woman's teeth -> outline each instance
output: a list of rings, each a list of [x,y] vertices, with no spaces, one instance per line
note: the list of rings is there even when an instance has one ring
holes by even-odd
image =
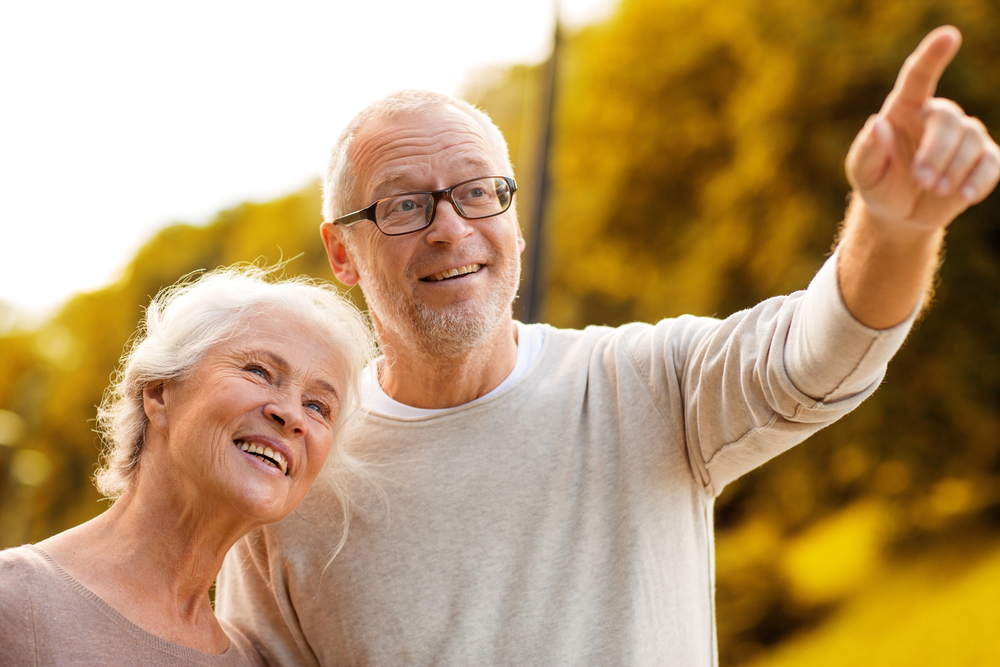
[[[269,447],[265,446],[260,446],[253,443],[249,443],[242,441],[235,441],[242,451],[249,453],[274,466],[287,475],[288,466],[285,458],[280,452],[276,452]]]
[[[425,280],[432,281],[438,281],[457,276],[476,272],[481,268],[481,264],[470,264],[459,268],[451,269],[430,276]]]

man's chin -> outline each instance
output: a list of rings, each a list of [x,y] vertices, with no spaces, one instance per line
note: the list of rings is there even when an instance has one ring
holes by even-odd
[[[422,347],[429,348],[452,355],[465,353],[480,345],[492,335],[503,321],[505,312],[510,313],[509,307],[504,311],[480,302],[456,304],[443,309],[434,309],[422,304],[414,304],[410,326],[414,335],[422,340]]]
[[[371,283],[368,290],[363,289],[375,324],[382,342],[435,354],[453,357],[462,355],[481,345],[498,332],[498,327],[507,327],[512,317],[511,305],[516,294],[517,272],[513,269],[484,296],[448,303],[430,303],[417,298],[412,294],[406,299],[377,283]]]

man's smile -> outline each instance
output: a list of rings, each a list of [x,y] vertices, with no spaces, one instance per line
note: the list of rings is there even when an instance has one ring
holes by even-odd
[[[435,282],[449,279],[477,272],[481,269],[483,265],[477,263],[473,263],[464,266],[439,272],[421,279],[423,282]]]

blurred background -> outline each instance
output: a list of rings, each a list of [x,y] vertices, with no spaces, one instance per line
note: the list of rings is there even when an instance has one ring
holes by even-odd
[[[263,3],[244,2],[212,13],[202,5],[171,4],[169,15],[135,14],[134,4],[48,3],[0,11],[3,76],[0,236],[0,548],[39,540],[94,516],[106,507],[90,482],[101,446],[93,430],[95,409],[144,307],[155,292],[191,271],[239,262],[291,260],[285,272],[333,279],[316,230],[320,221],[318,180],[326,152],[346,121],[369,101],[395,88],[416,86],[460,93],[492,114],[508,138],[520,188],[517,203],[530,245],[541,243],[539,318],[558,326],[612,325],[688,313],[723,316],[772,295],[803,288],[828,254],[845,206],[844,156],[867,116],[878,110],[906,56],[930,28],[948,22],[961,28],[966,42],[938,88],[1000,135],[1000,0],[715,0],[563,1],[543,237],[532,238],[528,219],[536,204],[554,11],[543,3],[372,3],[364,10],[292,2],[273,16]],[[724,665],[1000,665],[1000,466],[1000,195],[995,194],[954,223],[932,305],[890,367],[884,386],[856,412],[726,489],[716,507],[720,662]]]

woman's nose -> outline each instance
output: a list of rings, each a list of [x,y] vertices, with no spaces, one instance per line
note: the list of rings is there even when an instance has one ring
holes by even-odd
[[[276,397],[263,408],[265,416],[279,424],[285,432],[290,431],[294,433],[302,433],[304,426],[304,414],[301,402],[290,397]]]

